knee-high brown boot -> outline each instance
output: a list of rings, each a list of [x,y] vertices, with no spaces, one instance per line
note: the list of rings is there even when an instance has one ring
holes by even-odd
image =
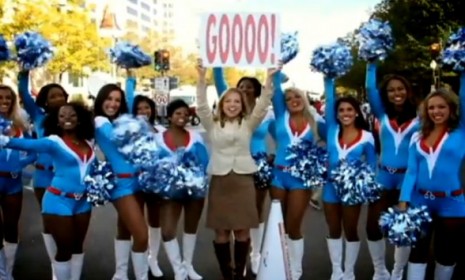
[[[237,241],[236,239],[234,246],[234,253],[235,267],[234,280],[241,280],[246,279],[245,276],[245,271],[247,263],[247,257],[249,253],[250,245],[250,240],[246,241]]]
[[[219,264],[222,275],[224,280],[233,280],[233,270],[231,264],[231,259],[230,242],[224,243],[217,243],[213,242],[213,243],[215,250],[215,254]]]

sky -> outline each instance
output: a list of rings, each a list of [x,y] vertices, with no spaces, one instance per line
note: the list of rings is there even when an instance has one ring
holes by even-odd
[[[178,33],[182,38],[182,43],[185,47],[195,49],[195,41],[198,37],[200,13],[209,12],[274,12],[280,14],[282,32],[298,31],[299,35],[300,52],[296,58],[284,67],[284,71],[290,78],[289,83],[302,89],[321,93],[323,89],[323,78],[320,74],[311,72],[309,64],[312,51],[319,45],[331,43],[357,28],[360,24],[368,19],[370,12],[380,0],[180,0],[176,0],[182,3],[177,10],[178,24]],[[186,27],[186,22],[190,23]]]

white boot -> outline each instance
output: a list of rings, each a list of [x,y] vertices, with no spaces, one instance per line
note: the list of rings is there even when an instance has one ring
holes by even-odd
[[[55,274],[57,280],[70,280],[71,278],[71,263],[70,261],[62,262],[53,261],[52,264]]]
[[[12,280],[12,277],[8,274],[7,267],[7,260],[6,258],[4,249],[1,249],[0,252],[0,279],[11,280]]]
[[[116,263],[115,273],[113,276],[112,280],[128,280],[128,267],[129,259],[131,251],[132,244],[130,240],[115,240],[114,242],[115,258],[115,265]]]
[[[391,275],[391,279],[389,280],[402,280],[405,266],[407,265],[410,254],[411,248],[409,247],[395,247],[394,260],[394,264],[393,269]]]
[[[175,276],[175,280],[186,280],[188,275],[187,276],[187,271],[184,266],[182,261],[181,254],[178,242],[176,238],[173,239],[173,240],[166,242],[163,243],[169,260],[174,272]]]
[[[304,250],[304,238],[297,240],[288,239],[288,245],[290,261],[291,273],[291,279],[294,280],[298,280],[301,278],[302,274],[302,262]]]
[[[409,261],[408,265],[407,276],[407,280],[423,280],[425,279],[427,263],[410,263]]]
[[[367,240],[368,244],[368,247],[371,257],[374,268],[374,274],[372,280],[390,280],[390,275],[386,267],[385,260],[386,245],[384,239],[382,239],[377,241],[373,241]]]
[[[183,236],[183,257],[185,269],[187,270],[188,278],[191,280],[200,280],[204,278],[198,274],[194,269],[192,263],[193,256],[196,243],[196,234],[192,234],[184,233]]]
[[[161,242],[161,229],[159,228],[155,228],[149,227],[149,256],[148,258],[150,270],[153,276],[158,278],[163,276],[163,273],[160,268],[157,260],[160,246]]]
[[[16,254],[18,245],[19,244],[15,243],[4,242],[4,250],[6,259],[7,267],[7,272],[12,278],[12,274],[15,262]]]
[[[452,279],[452,276],[454,272],[455,265],[451,266],[446,266],[442,265],[437,262],[436,261],[435,269],[434,280],[448,280]]]
[[[262,242],[264,231],[264,223],[260,223],[258,228],[254,228],[250,229],[251,246],[252,252],[251,250],[250,257],[251,267],[252,273],[256,275],[258,272],[260,261],[260,257]]]
[[[73,254],[71,260],[71,280],[79,280],[81,279],[82,267],[83,267],[84,255],[83,253],[79,254]]]
[[[55,242],[51,234],[43,233],[42,234],[43,238],[45,247],[51,263],[53,263],[57,251],[57,247]],[[57,280],[55,275],[53,265],[52,266],[52,278],[53,280]]]
[[[137,280],[148,280],[148,272],[149,268],[148,261],[148,253],[146,252],[138,253],[140,252],[132,252],[131,255],[135,278]]]
[[[343,280],[355,280],[354,268],[358,257],[360,246],[360,241],[350,242],[349,243],[346,239],[345,246],[345,254],[344,269],[344,273]]]
[[[333,239],[327,238],[327,244],[331,261],[332,265],[332,271],[331,280],[342,280],[343,278],[342,262],[343,242],[342,238],[337,239]]]

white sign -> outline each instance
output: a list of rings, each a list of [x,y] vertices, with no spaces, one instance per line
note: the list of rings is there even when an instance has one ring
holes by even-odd
[[[269,13],[211,13],[202,15],[201,22],[201,27],[199,37],[200,56],[203,60],[204,66],[209,67],[253,66],[258,67],[270,67],[275,66],[280,58],[280,31],[279,18],[277,14]]]
[[[168,92],[169,92],[170,88],[169,89],[170,84],[169,77],[157,77],[159,78],[155,78],[155,90],[159,91]]]

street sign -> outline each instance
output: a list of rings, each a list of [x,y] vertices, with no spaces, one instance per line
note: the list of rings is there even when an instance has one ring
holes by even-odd
[[[155,78],[155,90],[160,91],[167,92],[165,93],[169,92],[170,88],[170,78],[168,77],[159,77]]]

